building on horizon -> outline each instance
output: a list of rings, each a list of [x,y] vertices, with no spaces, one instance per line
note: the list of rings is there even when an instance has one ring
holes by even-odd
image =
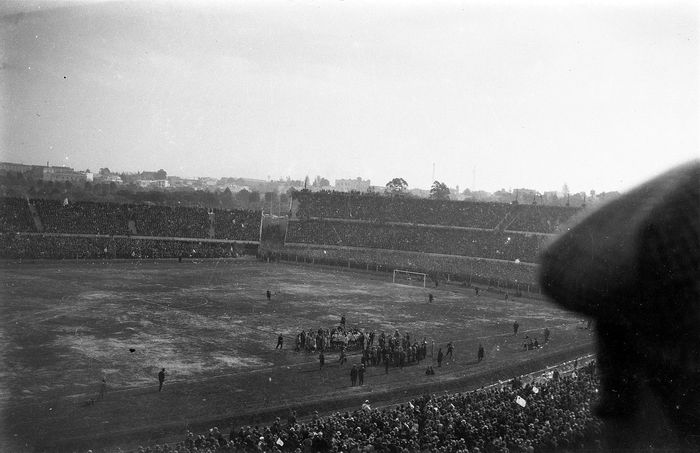
[[[171,187],[167,179],[159,180],[154,180],[146,179],[148,180],[140,179],[136,181],[137,185],[142,188],[157,188],[161,189]]]
[[[87,182],[86,173],[77,171],[70,167],[64,167],[48,166],[42,168],[42,180],[46,182],[69,182],[74,183]]]
[[[371,186],[370,180],[363,180],[360,176],[355,179],[335,179],[335,191],[346,192],[350,192],[354,191],[359,192],[368,192]]]
[[[123,184],[123,180],[119,175],[113,174],[101,174],[97,173],[99,174],[94,175],[94,182],[98,184],[105,184],[114,183],[118,185]]]
[[[21,164],[9,162],[0,162],[0,172],[24,173],[29,173],[35,170],[35,169],[40,166]]]

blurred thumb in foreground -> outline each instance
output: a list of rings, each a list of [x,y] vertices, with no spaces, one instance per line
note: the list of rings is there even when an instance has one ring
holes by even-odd
[[[605,440],[608,451],[639,451],[653,449],[669,449],[673,451],[700,451],[700,160],[695,160],[665,173],[641,185],[594,211],[554,241],[542,254],[540,282],[545,293],[561,306],[584,314],[596,320],[598,355],[602,392],[597,414],[605,421]]]

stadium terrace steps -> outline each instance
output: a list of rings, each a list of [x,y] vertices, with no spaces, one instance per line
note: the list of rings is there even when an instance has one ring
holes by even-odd
[[[562,206],[556,206],[529,204],[510,204],[494,202],[461,201],[424,199],[405,196],[383,196],[379,194],[371,194],[332,192],[311,192],[302,190],[292,193],[292,210],[291,217],[302,219],[313,217],[328,219],[358,219],[379,222],[419,223],[424,224],[495,229],[507,221],[514,231],[525,231],[543,233],[556,233],[560,225],[567,223],[581,209]]]

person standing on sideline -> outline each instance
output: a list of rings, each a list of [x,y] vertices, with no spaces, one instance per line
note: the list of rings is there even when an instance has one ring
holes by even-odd
[[[443,353],[441,348],[440,347],[437,356],[438,367],[442,367],[441,366],[443,359]]]
[[[162,389],[165,378],[165,368],[162,368],[158,374],[159,386],[159,393]]]
[[[319,355],[320,370],[321,369],[322,369],[324,365],[325,361],[325,357],[323,353],[323,351],[321,351]]]
[[[271,291],[269,290],[267,290],[266,293],[267,300],[270,301],[271,299]]]
[[[358,370],[359,385],[362,386],[364,382],[365,366],[363,365],[361,365]]]
[[[480,362],[484,359],[484,349],[482,344],[480,342],[478,349],[477,358],[479,363]]]
[[[106,392],[107,385],[105,376],[103,376],[101,382],[99,397],[98,398],[99,400],[103,399]]]
[[[518,324],[517,319],[513,324],[513,335],[517,335],[519,327],[519,322]]]
[[[277,346],[276,344],[276,349],[283,349],[283,344],[284,338],[282,334],[281,333],[278,337]]]
[[[432,303],[434,301],[434,297],[432,293],[429,293],[428,295],[428,299],[429,303]]]
[[[447,352],[445,356],[446,361],[447,359],[448,355],[450,359],[450,360],[454,360],[453,355],[454,347],[452,342],[448,342],[447,347]]]
[[[546,327],[544,330],[544,342],[545,344],[548,343],[550,335],[550,330]]]
[[[350,372],[351,381],[351,385],[354,386],[356,385],[357,381],[358,373],[357,366],[358,365],[354,364],[353,365]]]

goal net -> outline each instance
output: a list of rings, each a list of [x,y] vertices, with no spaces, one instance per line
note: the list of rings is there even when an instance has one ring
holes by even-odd
[[[423,273],[409,271],[405,270],[395,269],[393,272],[393,278],[392,282],[399,284],[406,284],[414,286],[422,286],[424,289],[426,286],[427,274]]]

